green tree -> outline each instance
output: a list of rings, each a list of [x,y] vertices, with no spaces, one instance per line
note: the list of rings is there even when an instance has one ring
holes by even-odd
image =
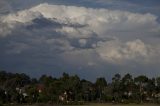
[[[50,76],[42,75],[39,80],[39,82],[43,84],[47,87],[50,85],[50,82],[51,84],[53,79],[52,76]]]
[[[97,91],[97,97],[99,98],[99,102],[100,101],[104,100],[103,101],[105,100],[105,96],[104,91],[107,86],[107,82],[106,82],[105,78],[100,77],[102,78],[97,78],[96,82],[95,83]]]
[[[81,85],[79,89],[80,89],[80,94],[78,95],[80,95],[79,99],[82,100],[87,101],[91,101],[92,100],[92,96],[91,98],[92,94],[91,93],[93,85],[90,81],[85,80],[81,80],[80,82],[80,86]]]
[[[157,92],[160,92],[160,77],[158,77],[156,78],[157,88]]]
[[[144,95],[146,84],[147,86],[148,78],[146,76],[142,75],[137,77],[134,79],[134,80],[139,89],[139,97],[140,95],[139,99],[140,97],[140,102],[142,103],[144,99]]]
[[[115,75],[112,79],[112,89],[113,97],[116,102],[120,102],[122,94],[120,93],[122,93],[120,88],[121,88],[120,84],[121,86],[121,75],[119,74],[115,74]]]
[[[133,80],[132,75],[128,74],[124,75],[124,77],[122,79],[121,83],[120,88],[122,92],[122,96],[123,100],[125,100],[127,102],[133,101],[133,95],[135,87],[134,81]]]

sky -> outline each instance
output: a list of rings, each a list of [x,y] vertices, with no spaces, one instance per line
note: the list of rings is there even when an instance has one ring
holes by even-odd
[[[38,78],[43,74],[51,75],[55,77],[61,76],[63,72],[73,75],[77,74],[81,77],[91,81],[95,81],[97,77],[104,77],[109,80],[117,73],[124,75],[128,73],[132,74],[133,76],[144,75],[151,77],[156,77],[160,76],[160,11],[160,0],[24,0],[0,0],[0,69],[10,72],[26,73],[32,77]]]

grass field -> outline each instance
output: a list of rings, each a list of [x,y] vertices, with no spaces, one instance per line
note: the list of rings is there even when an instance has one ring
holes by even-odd
[[[100,104],[98,103],[98,104],[96,104],[94,103],[94,104],[86,104],[86,105],[48,105],[48,104],[45,105],[45,104],[40,104],[38,105],[37,103],[36,105],[16,105],[16,106],[160,106],[159,104]],[[9,106],[13,106],[13,105],[9,105]],[[15,105],[14,106],[15,106]]]
[[[160,106],[160,105],[156,104],[90,104],[86,105],[82,105],[85,106]]]

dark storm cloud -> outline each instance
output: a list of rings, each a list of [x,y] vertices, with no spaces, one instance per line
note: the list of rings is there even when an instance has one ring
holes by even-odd
[[[85,0],[83,1],[87,1],[89,2],[96,7],[100,7],[116,10],[122,10],[134,12],[139,13],[150,13],[155,14],[159,16],[160,16],[159,9],[160,11],[160,1],[158,0]],[[159,21],[159,18],[158,19]]]

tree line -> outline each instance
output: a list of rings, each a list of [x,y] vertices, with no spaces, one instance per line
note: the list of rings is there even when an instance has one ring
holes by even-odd
[[[93,102],[126,103],[142,103],[146,102],[155,103],[160,103],[160,77],[154,78],[148,78],[147,76],[141,75],[133,78],[132,75],[128,74],[124,75],[123,77],[119,74],[115,74],[112,79],[112,82],[107,82],[105,78],[101,77],[96,79],[94,83],[90,81],[84,79],[80,79],[77,75],[70,75],[66,73],[63,73],[62,77],[56,78],[52,76],[42,75],[39,79],[33,78],[31,78],[27,75],[23,73],[22,74],[14,73],[9,73],[4,71],[0,71],[0,103],[2,104],[15,103],[43,103],[66,104],[82,104],[88,102]]]

